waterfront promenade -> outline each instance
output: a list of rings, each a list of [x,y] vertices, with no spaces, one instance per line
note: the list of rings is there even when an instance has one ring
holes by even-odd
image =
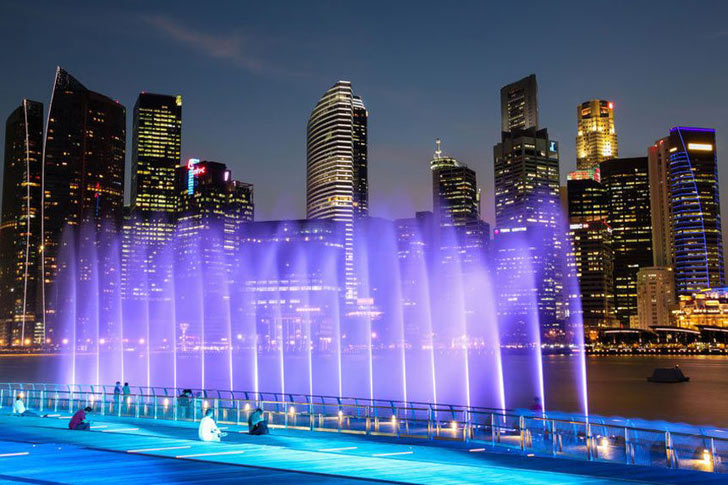
[[[372,482],[430,484],[468,483],[553,484],[657,483],[665,484],[726,483],[726,475],[695,471],[527,456],[519,452],[494,452],[477,447],[476,443],[449,441],[426,442],[422,441],[336,433],[275,429],[267,436],[249,436],[245,425],[222,425],[230,435],[221,443],[201,443],[196,438],[196,422],[126,418],[92,415],[92,430],[88,432],[66,430],[69,415],[45,418],[24,418],[9,416],[5,407],[0,418],[0,483],[116,483],[231,482],[273,480],[282,483],[339,483]]]

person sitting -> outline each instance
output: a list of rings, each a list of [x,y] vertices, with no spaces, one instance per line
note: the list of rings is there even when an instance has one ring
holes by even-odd
[[[222,432],[217,426],[213,417],[213,410],[209,408],[205,411],[205,416],[201,419],[198,430],[198,436],[201,441],[211,441],[218,442],[222,440],[220,439],[228,434]]]
[[[538,397],[534,397],[534,401],[530,408],[531,411],[536,412],[541,412],[544,410],[543,409],[540,398]]]
[[[91,413],[92,409],[89,405],[83,409],[79,409],[73,416],[70,421],[68,428],[71,430],[90,430],[90,423],[86,419],[86,413]]]
[[[267,422],[264,417],[263,409],[258,408],[252,413],[251,413],[248,419],[249,434],[254,435],[264,435],[269,433]]]
[[[13,409],[12,413],[18,415],[22,417],[38,417],[39,415],[33,412],[26,409],[24,403],[22,396],[19,394],[13,404]]]

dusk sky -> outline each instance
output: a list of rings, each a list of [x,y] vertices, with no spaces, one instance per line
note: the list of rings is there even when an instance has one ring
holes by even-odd
[[[625,1],[621,2],[220,2],[53,2],[3,0],[0,6],[0,28],[4,40],[0,45],[0,114],[3,122],[25,97],[48,104],[56,65],[60,65],[89,88],[118,100],[127,107],[127,201],[130,164],[132,110],[139,91],[183,95],[182,155],[227,163],[236,179],[255,184],[256,220],[305,217],[306,123],[312,108],[323,93],[339,79],[350,80],[369,110],[370,205],[372,216],[409,217],[417,210],[431,210],[430,162],[436,137],[442,138],[444,151],[476,169],[483,196],[484,219],[493,223],[493,146],[500,138],[499,88],[534,72],[538,77],[540,122],[560,144],[562,181],[575,166],[576,104],[595,97],[614,101],[620,156],[643,156],[648,146],[675,125],[711,127],[717,129],[719,165],[724,182],[728,166],[728,2]],[[723,188],[723,216],[728,215],[728,189]],[[0,133],[0,146],[4,146],[4,127]]]

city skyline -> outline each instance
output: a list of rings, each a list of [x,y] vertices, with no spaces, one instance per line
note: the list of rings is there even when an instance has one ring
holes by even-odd
[[[112,12],[122,25],[139,27],[150,52],[134,53],[134,41],[123,28],[113,29],[108,38],[115,43],[114,59],[132,58],[128,69],[121,69],[101,56],[93,66],[62,48],[45,45],[41,53],[34,39],[26,47],[25,62],[0,96],[0,107],[8,114],[26,97],[48,104],[52,71],[58,63],[88,85],[131,108],[140,91],[180,94],[185,98],[185,127],[182,148],[182,159],[194,157],[225,161],[240,178],[256,185],[258,219],[301,218],[306,189],[300,182],[305,176],[305,120],[320,93],[340,78],[352,81],[370,111],[369,147],[371,214],[390,218],[411,216],[416,210],[430,210],[427,164],[433,138],[447,139],[450,154],[466,161],[477,172],[484,197],[483,218],[494,226],[491,146],[497,141],[500,129],[498,88],[534,72],[539,79],[540,124],[549,127],[550,136],[561,144],[561,178],[575,167],[574,140],[576,133],[574,107],[594,97],[614,100],[621,156],[645,156],[648,146],[675,125],[715,127],[718,153],[722,151],[725,128],[720,99],[706,94],[719,87],[726,68],[716,63],[710,75],[692,74],[701,80],[701,89],[691,89],[691,83],[681,75],[655,86],[634,77],[639,67],[629,60],[630,71],[596,77],[588,83],[578,83],[572,69],[556,69],[542,58],[504,65],[498,53],[493,53],[485,35],[475,35],[471,28],[451,39],[439,38],[433,51],[439,68],[431,80],[418,75],[428,65],[417,55],[401,67],[393,66],[392,54],[371,54],[365,66],[337,58],[336,65],[316,59],[306,75],[248,65],[239,61],[247,55],[242,42],[244,27],[222,21],[219,31],[211,29],[210,16],[204,15],[196,22],[184,5],[172,15],[152,12]],[[697,8],[682,27],[695,35],[679,43],[666,37],[661,50],[679,52],[703,45],[697,59],[707,56],[722,43],[720,26],[696,25]],[[494,61],[462,65],[457,59],[441,55],[449,47],[483,48]],[[290,54],[291,46],[274,42],[267,58],[252,48],[263,66],[275,65],[281,54]],[[100,11],[90,6],[74,17],[59,12],[52,18],[71,23],[98,18]],[[368,67],[376,61],[390,68],[391,76],[373,75]],[[155,53],[168,55],[150,68],[141,68],[140,61]],[[49,32],[56,28],[44,14],[23,27],[46,26]],[[398,34],[397,52],[413,48],[406,32]],[[260,11],[256,17],[278,34],[281,28],[272,26],[271,12]],[[96,49],[72,34],[68,38],[84,52]],[[598,50],[613,60],[618,46],[599,45]],[[8,4],[9,14],[30,15],[18,4]],[[203,82],[192,70],[214,74],[215,82]],[[652,62],[657,46],[634,58]],[[562,6],[547,14],[560,23],[560,15],[567,17]],[[499,8],[472,8],[489,12],[494,19],[505,13]],[[634,9],[634,18],[622,23],[636,22],[648,9]],[[232,46],[232,52],[210,50],[210,45]],[[550,42],[556,50],[565,43],[563,35]],[[210,103],[211,96],[224,96],[230,103]],[[284,25],[297,8],[291,5],[281,21]],[[10,63],[16,55],[6,49],[1,56]],[[396,9],[385,23],[401,18],[402,12]],[[126,166],[128,189],[131,160],[127,149]],[[405,90],[401,83],[405,70],[411,73]],[[589,7],[580,7],[569,15],[586,14]],[[292,175],[279,185],[281,172]],[[262,109],[272,101],[273,114]],[[331,19],[346,12],[336,11],[327,16]],[[131,119],[127,115],[127,133],[131,133]],[[10,32],[22,27],[7,26]]]

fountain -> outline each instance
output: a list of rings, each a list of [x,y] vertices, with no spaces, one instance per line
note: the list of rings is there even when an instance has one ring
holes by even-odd
[[[529,406],[535,395],[548,405],[548,390],[544,386],[541,326],[536,298],[540,270],[530,266],[532,244],[515,236],[508,239],[516,267],[509,268],[510,277],[498,276],[491,252],[466,247],[458,228],[442,228],[435,244],[418,224],[373,218],[356,226],[354,248],[355,299],[345,299],[344,230],[339,223],[321,220],[245,223],[233,231],[223,224],[193,230],[180,224],[163,243],[138,242],[125,232],[123,236],[85,226],[65,233],[57,288],[56,338],[64,357],[58,376],[58,382],[106,384],[121,380],[133,385],[184,388],[206,388],[466,405],[502,409]],[[577,318],[568,320],[560,340],[570,350],[578,378],[572,385],[579,404],[572,411],[588,413],[582,329]],[[503,285],[515,286],[522,298],[503,298]],[[564,277],[566,293],[578,294],[574,277]],[[566,267],[566,246],[557,248],[560,262]]]

